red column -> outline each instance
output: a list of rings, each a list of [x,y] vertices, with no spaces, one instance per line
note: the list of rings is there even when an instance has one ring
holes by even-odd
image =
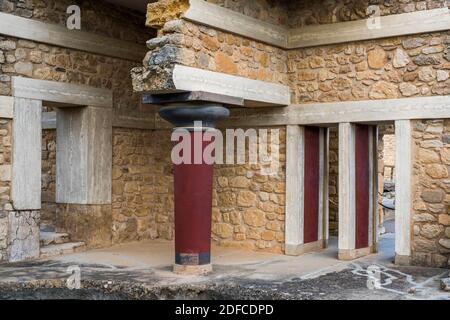
[[[194,132],[190,132],[191,142],[191,164],[182,164],[174,165],[174,183],[175,205],[175,272],[189,273],[189,268],[195,273],[201,273],[211,271],[210,256],[211,232],[213,166],[205,163],[203,157],[201,157],[201,164],[194,164]],[[202,155],[206,146],[213,142],[202,142],[201,147]]]
[[[175,213],[175,259],[174,272],[182,274],[204,274],[212,271],[210,251],[211,240],[212,190],[213,170],[212,159],[204,158],[203,153],[206,147],[213,142],[208,139],[203,139],[206,130],[214,130],[215,124],[229,116],[229,111],[219,104],[199,102],[174,103],[160,109],[159,113],[162,118],[172,123],[176,129],[179,142],[184,139],[189,140],[182,146],[180,153],[190,150],[191,156],[181,154],[179,160],[172,159],[174,163],[174,191]]]

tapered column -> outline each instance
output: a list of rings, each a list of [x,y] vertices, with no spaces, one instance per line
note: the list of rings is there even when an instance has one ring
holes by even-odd
[[[375,211],[376,197],[375,193],[376,181],[376,166],[375,162],[376,138],[376,128],[368,125],[359,125],[348,123],[341,123],[339,126],[339,240],[338,244],[339,254],[339,259],[346,260],[354,259],[376,251],[376,226]]]
[[[328,221],[327,180],[326,149],[327,145],[326,128],[312,127],[304,127],[292,125],[287,127],[287,153],[286,176],[286,234],[285,253],[289,255],[298,255],[326,247],[328,236],[327,219]]]
[[[211,135],[215,122],[227,117],[230,113],[227,109],[219,105],[210,104],[197,106],[186,104],[175,104],[162,108],[159,113],[161,117],[172,123],[175,127],[172,139],[176,144],[172,153],[172,160],[174,164],[174,191],[175,213],[175,257],[174,272],[181,274],[205,274],[212,271],[210,250],[211,242],[212,189],[213,171],[213,165],[211,157],[204,157],[205,150],[213,141],[204,135]],[[200,121],[202,126],[197,126]]]

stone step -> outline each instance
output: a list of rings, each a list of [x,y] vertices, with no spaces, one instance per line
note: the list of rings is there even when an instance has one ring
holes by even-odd
[[[54,244],[42,247],[41,246],[40,253],[40,257],[43,258],[48,258],[56,256],[74,253],[78,252],[82,252],[86,250],[86,246],[84,242],[73,242],[69,243],[59,244]]]
[[[61,244],[66,243],[70,241],[69,235],[66,233],[46,232],[41,231],[40,234],[40,243],[41,247],[50,245],[55,244]]]

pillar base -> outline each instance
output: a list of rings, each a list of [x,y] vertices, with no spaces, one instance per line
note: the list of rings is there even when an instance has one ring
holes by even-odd
[[[372,246],[373,247],[369,247],[357,249],[339,249],[338,254],[338,259],[341,260],[345,260],[347,261],[357,259],[368,255],[374,252],[374,247]]]
[[[319,240],[317,241],[305,244],[296,245],[288,244],[285,245],[285,253],[286,255],[297,256],[304,254],[321,250],[327,247],[328,240]]]
[[[396,254],[395,257],[395,265],[403,266],[407,266],[411,265],[411,257],[409,256],[404,255],[400,255]]]
[[[173,269],[174,274],[185,275],[197,276],[204,275],[208,274],[212,272],[212,264],[200,265],[184,265],[174,264]]]

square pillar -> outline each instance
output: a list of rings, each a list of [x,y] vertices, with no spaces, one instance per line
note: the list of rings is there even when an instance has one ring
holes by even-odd
[[[339,226],[338,255],[340,260],[351,260],[368,254],[376,251],[376,217],[375,213],[376,205],[376,180],[376,128],[371,126],[347,123],[339,123]]]
[[[11,205],[4,206],[4,211],[0,211],[0,260],[5,260],[11,262],[16,262],[38,258],[40,254],[39,235],[40,210],[41,206],[41,125],[42,102],[38,100],[13,97],[12,102],[12,133],[11,146],[12,150],[11,165],[3,168],[2,179],[9,182],[11,187],[10,194]]]
[[[290,124],[287,128],[286,183],[286,227],[285,254],[290,255],[298,255],[326,247],[328,238],[328,224],[327,169],[327,129],[316,127],[304,127]]]
[[[68,204],[111,204],[112,144],[112,109],[97,107],[72,107],[70,108],[58,108],[57,113],[57,144],[56,202]]]
[[[412,125],[410,120],[397,120],[395,123],[396,149],[395,179],[396,185],[395,214],[395,263],[401,265],[409,265],[411,254],[412,223],[411,219],[412,211],[412,142]]]

